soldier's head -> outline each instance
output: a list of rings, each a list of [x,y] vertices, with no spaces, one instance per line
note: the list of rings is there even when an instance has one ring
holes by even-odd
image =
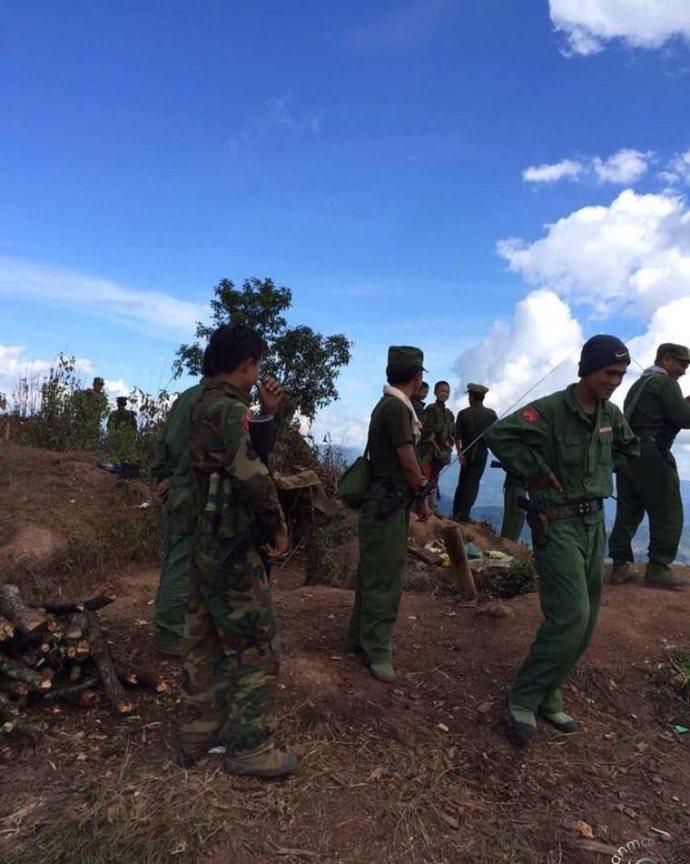
[[[440,380],[434,386],[434,394],[437,401],[444,404],[448,401],[450,394],[450,386],[448,382],[444,380]]]
[[[579,377],[586,385],[592,397],[597,400],[608,400],[621,383],[630,363],[630,356],[627,348],[621,340],[614,336],[606,334],[599,334],[589,339],[582,348],[578,371]]]
[[[467,386],[468,399],[470,406],[483,404],[484,398],[489,389],[486,386],[474,383],[469,383]]]
[[[94,377],[92,385],[93,390],[99,393],[103,391],[104,387],[104,379],[101,377]]]
[[[673,378],[677,380],[685,374],[690,363],[690,353],[687,347],[678,344],[670,343],[663,343],[658,347],[655,362],[656,365],[662,368]]]
[[[247,325],[239,324],[219,327],[212,334],[205,352],[202,371],[205,377],[222,377],[248,394],[259,379],[261,359],[269,352],[267,344],[257,331]]]
[[[421,400],[425,400],[428,396],[429,390],[429,383],[423,380],[415,396]]]
[[[121,396],[116,398],[117,409],[123,410],[126,408],[128,400],[126,396]]]
[[[418,348],[411,346],[391,346],[388,351],[388,361],[386,369],[386,375],[388,383],[404,391],[410,396],[414,395],[420,388],[422,383],[423,365],[423,352]]]

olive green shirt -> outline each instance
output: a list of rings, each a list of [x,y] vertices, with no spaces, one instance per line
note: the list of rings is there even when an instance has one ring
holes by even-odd
[[[420,442],[418,448],[419,459],[423,462],[427,462],[435,458],[450,454],[454,445],[454,418],[452,412],[446,408],[444,404],[436,402],[426,408],[423,415],[423,422]]]
[[[413,422],[410,410],[400,399],[390,395],[384,395],[372,412],[368,435],[368,450],[371,467],[372,480],[407,487],[407,482],[396,449],[406,444],[414,444]]]
[[[534,491],[532,497],[537,507],[559,507],[573,503],[611,496],[613,489],[611,473],[640,455],[639,442],[619,409],[609,401],[599,401],[595,418],[588,417],[577,401],[573,384],[565,390],[559,391],[541,399],[497,422],[486,434],[487,443],[509,472],[523,475],[529,480],[554,474],[564,488],[562,492],[547,488]]]
[[[495,411],[477,403],[458,412],[455,423],[455,437],[461,441],[464,454],[469,460],[485,456],[487,452],[487,444],[483,434],[497,419],[497,415]],[[468,445],[472,445],[468,450]]]
[[[633,384],[625,399],[624,411],[634,432],[641,438],[654,438],[662,449],[670,449],[679,431],[685,428],[690,428],[690,404],[685,401],[678,381],[664,372],[651,372],[645,374]]]
[[[152,475],[159,482],[174,475],[185,451],[189,437],[190,417],[191,409],[194,403],[200,395],[202,390],[202,384],[196,384],[180,393],[170,409],[165,424],[158,437],[154,449],[154,462],[152,466]]]

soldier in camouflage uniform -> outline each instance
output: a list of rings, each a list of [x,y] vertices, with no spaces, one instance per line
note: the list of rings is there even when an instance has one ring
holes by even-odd
[[[98,446],[101,434],[101,423],[108,415],[108,400],[104,388],[104,378],[96,376],[93,380],[92,387],[85,390],[78,390],[72,395],[73,402],[75,433],[75,442],[78,446],[88,449],[92,449]]]
[[[225,769],[231,772],[272,778],[295,770],[296,758],[275,748],[272,740],[276,725],[276,683],[278,668],[275,619],[264,555],[282,554],[287,548],[287,527],[270,474],[253,449],[249,435],[249,393],[258,380],[260,359],[267,349],[262,339],[249,326],[223,326],[213,333],[206,352],[207,370],[212,375],[192,409],[188,453],[196,523],[190,546],[190,592],[183,645],[184,667],[183,688],[188,714],[181,730],[182,758],[188,763],[215,746],[225,749]]]
[[[421,438],[418,447],[418,454],[421,467],[426,479],[433,483],[437,482],[440,471],[450,463],[455,440],[455,430],[453,413],[445,407],[450,395],[450,385],[445,381],[438,381],[434,387],[434,394],[437,400],[431,405],[426,407],[423,414]],[[430,496],[430,504],[435,503],[437,489]]]

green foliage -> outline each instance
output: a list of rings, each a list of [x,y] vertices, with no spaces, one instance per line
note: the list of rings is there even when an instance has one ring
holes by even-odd
[[[501,599],[507,599],[524,594],[536,591],[538,587],[538,578],[532,554],[526,550],[524,554],[515,558],[508,569],[487,570],[482,576],[481,587],[482,593],[490,597]]]
[[[197,323],[195,343],[180,345],[173,368],[176,378],[185,371],[195,376],[201,375],[204,345],[217,327],[230,323],[245,323],[256,329],[269,345],[270,355],[263,363],[264,372],[279,379],[290,395],[298,411],[309,419],[313,419],[318,410],[338,398],[335,382],[342,368],[350,362],[351,343],[343,334],[325,336],[304,325],[288,326],[284,313],[292,306],[292,293],[289,288],[276,286],[272,280],[253,277],[244,281],[241,289],[237,289],[229,279],[223,279],[214,289],[214,296],[211,301],[212,325]]]

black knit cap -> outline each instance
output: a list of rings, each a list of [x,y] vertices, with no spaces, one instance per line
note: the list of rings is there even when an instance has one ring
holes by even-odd
[[[593,372],[610,365],[623,363],[629,365],[631,361],[628,349],[622,341],[613,335],[599,334],[592,337],[583,345],[578,370],[578,374],[581,378]]]

